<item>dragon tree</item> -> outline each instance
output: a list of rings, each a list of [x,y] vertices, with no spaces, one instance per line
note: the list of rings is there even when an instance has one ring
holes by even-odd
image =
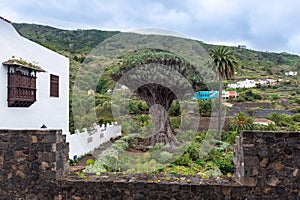
[[[110,75],[113,80],[122,85],[126,86],[138,96],[139,98],[147,103],[152,122],[154,126],[151,134],[145,138],[145,144],[154,146],[157,143],[161,143],[174,145],[179,144],[175,137],[174,132],[170,125],[169,110],[173,101],[176,99],[183,100],[189,99],[193,96],[194,92],[206,86],[203,82],[203,78],[199,72],[199,66],[197,67],[187,61],[182,57],[171,52],[154,49],[145,49],[132,52],[122,56],[110,67]]]

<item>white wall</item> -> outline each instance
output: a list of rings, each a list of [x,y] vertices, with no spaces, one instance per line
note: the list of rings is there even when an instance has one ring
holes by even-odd
[[[31,41],[20,36],[16,31],[11,24],[0,19],[0,120],[0,129],[35,129],[39,128],[44,124],[51,129],[63,129],[63,133],[68,133],[69,107],[69,60],[65,57]],[[37,62],[46,72],[37,73],[37,101],[28,108],[24,108],[8,107],[7,100],[7,67],[2,65],[2,62],[6,61],[12,58],[14,55],[16,59],[21,58],[29,62]],[[50,97],[50,74],[59,75],[59,98]]]
[[[76,129],[75,134],[70,135],[72,134],[67,133],[66,136],[66,140],[69,144],[69,159],[73,159],[75,155],[79,157],[83,155],[92,151],[100,145],[108,141],[112,138],[116,137],[121,136],[121,125],[111,125],[107,124],[106,126],[102,125],[101,128],[99,125],[95,125],[93,133],[89,133],[86,129],[82,132],[81,133],[77,130]]]

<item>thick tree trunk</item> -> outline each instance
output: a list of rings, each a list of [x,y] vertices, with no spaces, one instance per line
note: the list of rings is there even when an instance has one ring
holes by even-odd
[[[170,125],[169,110],[173,101],[176,97],[174,93],[169,89],[160,85],[156,84],[149,84],[145,85],[137,90],[137,94],[146,102],[149,108],[150,113],[152,122],[154,128],[151,135],[146,138],[145,144],[153,146],[157,143],[161,143],[175,145],[177,144],[176,138],[174,136],[173,131]]]
[[[153,146],[157,143],[161,143],[175,145],[177,144],[176,138],[174,136],[173,131],[170,125],[170,120],[168,112],[163,106],[157,104],[150,106],[150,113],[153,125],[154,125],[153,133],[146,139],[146,144],[149,145]]]

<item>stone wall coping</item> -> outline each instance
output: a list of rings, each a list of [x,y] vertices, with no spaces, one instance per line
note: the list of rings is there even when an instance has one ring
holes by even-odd
[[[23,130],[19,129],[0,129],[0,133],[2,134],[9,133],[16,133],[16,132],[25,134],[26,133],[30,132],[31,133],[49,133],[58,132],[62,132],[62,129],[21,129]]]
[[[230,178],[225,177],[220,179],[219,178],[215,178],[203,179],[196,176],[181,176],[177,179],[176,175],[164,174],[160,174],[156,175],[150,174],[147,175],[139,174],[108,173],[101,173],[100,175],[90,174],[86,174],[86,178],[81,178],[76,174],[71,174],[58,178],[58,182],[62,183],[83,182],[91,182],[100,184],[105,182],[120,183],[141,183],[141,182],[149,184],[154,184],[163,185],[167,184],[176,185],[191,185],[202,186],[206,185],[215,186],[234,187],[243,186],[243,185]]]

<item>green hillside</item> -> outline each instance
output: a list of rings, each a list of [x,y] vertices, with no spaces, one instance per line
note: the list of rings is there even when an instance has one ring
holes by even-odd
[[[234,53],[239,60],[239,64],[240,68],[235,77],[236,80],[232,80],[231,82],[237,81],[239,79],[260,79],[272,78],[277,80],[282,79],[283,81],[278,86],[255,88],[243,90],[238,90],[240,96],[238,101],[265,101],[270,102],[275,109],[294,110],[300,110],[299,104],[300,100],[299,96],[300,92],[299,85],[300,79],[299,75],[294,77],[287,76],[283,73],[290,71],[296,71],[300,72],[300,56],[286,53],[263,52],[252,50],[245,48],[229,47]],[[85,30],[64,30],[47,26],[32,24],[13,24],[13,25],[21,35],[29,39],[60,53],[70,58],[70,89],[72,88],[72,84],[77,74],[78,69],[88,53],[99,44],[106,39],[120,32],[117,31]],[[104,105],[104,101],[99,99],[101,95],[105,95],[107,89],[113,85],[112,80],[106,77],[105,81],[100,79],[96,93],[97,102],[103,102],[98,104],[100,106]],[[217,47],[216,45],[206,44],[201,41],[197,41],[207,50]],[[82,76],[81,74],[77,76]]]
[[[189,121],[181,121],[184,114],[181,109],[179,101],[175,100],[170,107],[170,126],[180,138],[188,138],[191,142],[185,152],[173,163],[163,168],[161,163],[169,162],[170,158],[169,152],[165,150],[165,146],[156,145],[152,148],[146,148],[143,142],[152,126],[152,121],[149,115],[149,109],[147,104],[135,95],[131,95],[125,99],[113,101],[108,89],[112,88],[114,83],[111,77],[119,75],[120,69],[125,70],[134,63],[141,63],[152,57],[142,51],[136,55],[132,52],[119,58],[123,61],[114,64],[121,64],[112,67],[106,71],[100,80],[97,73],[77,73],[88,53],[104,40],[118,33],[117,31],[85,30],[64,30],[47,26],[31,24],[13,24],[19,33],[27,38],[62,54],[70,58],[70,91],[76,77],[83,77],[84,87],[82,94],[89,91],[91,83],[98,81],[95,96],[78,95],[77,100],[70,97],[69,130],[73,133],[77,128],[90,127],[90,123],[95,121],[101,124],[109,123],[117,120],[122,126],[122,138],[116,141],[110,146],[119,150],[116,152],[124,152],[130,149],[134,152],[140,152],[148,156],[143,156],[137,162],[122,154],[118,154],[118,163],[124,173],[143,172],[144,168],[148,170],[157,167],[162,173],[171,174],[197,174],[204,178],[213,177],[224,175],[230,176],[234,172],[233,157],[233,151],[237,130],[277,130],[300,131],[300,90],[299,86],[300,80],[300,56],[291,54],[256,51],[244,48],[229,47],[238,59],[239,67],[234,82],[240,79],[262,79],[271,78],[276,80],[276,84],[272,85],[246,89],[236,89],[239,94],[238,98],[226,100],[230,103],[244,105],[245,114],[238,109],[239,114],[236,118],[232,113],[233,120],[229,122],[230,131],[222,131],[222,141],[217,141],[212,150],[202,158],[203,152],[200,144],[209,132],[200,132],[192,139],[193,135],[190,131],[180,132],[181,122],[188,125]],[[298,113],[292,116],[273,113],[268,117],[276,123],[266,126],[256,125],[253,121],[255,112],[264,110],[266,104],[274,110],[283,110]],[[195,111],[203,116],[211,116],[212,108],[216,105],[216,101],[211,99],[208,101],[198,100]],[[95,173],[101,171],[112,172],[112,168],[102,164],[107,155],[100,154],[94,165],[89,165],[84,172]],[[130,115],[122,116],[116,119],[112,112],[112,108],[128,109]],[[213,49],[217,46],[197,41],[207,50]],[[287,71],[298,71],[298,76],[285,76]],[[72,104],[80,110],[72,109]],[[189,47],[182,51],[190,51]],[[88,107],[91,101],[95,103]],[[150,162],[144,158],[151,158]],[[223,81],[225,86],[228,81]],[[89,56],[89,62],[93,60]],[[162,55],[157,52],[157,56]],[[121,93],[119,95],[127,96]]]
[[[82,62],[85,54],[89,53],[91,50],[104,40],[120,32],[117,31],[85,30],[64,30],[47,26],[32,24],[20,24],[14,23],[13,25],[21,35],[53,50],[65,54],[75,61]],[[237,78],[241,77],[254,78],[274,76],[281,77],[287,71],[300,71],[300,56],[286,53],[279,53],[255,51],[249,49],[234,47],[230,47],[235,53],[236,57],[240,59],[241,70],[237,73]],[[215,47],[215,45],[206,44],[199,41],[204,48],[208,50]]]
[[[85,53],[89,53],[96,45],[100,43],[104,40],[120,32],[115,31],[111,31],[91,30],[79,30],[81,29],[73,30],[64,30],[48,26],[39,25],[33,24],[23,24],[25,23],[20,24],[14,23],[13,25],[21,35],[31,40],[49,48],[53,50],[65,51],[74,54],[78,53],[82,54]]]

